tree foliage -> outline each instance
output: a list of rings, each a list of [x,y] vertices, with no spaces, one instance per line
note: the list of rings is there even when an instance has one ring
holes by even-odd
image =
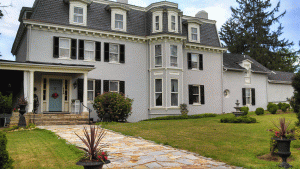
[[[232,14],[230,18],[222,25],[220,33],[220,39],[223,40],[231,53],[246,54],[256,60],[269,69],[274,70],[293,72],[300,66],[298,65],[294,65],[298,58],[298,51],[293,51],[291,48],[294,44],[288,40],[284,39],[279,39],[279,36],[283,34],[283,28],[279,20],[281,18],[285,15],[286,11],[278,15],[275,14],[279,12],[280,0],[273,9],[269,10],[271,8],[271,4],[270,0],[236,0],[238,7],[236,8],[231,7]],[[275,31],[272,31],[270,27],[277,23],[280,24]]]
[[[300,72],[296,73],[292,80],[292,85],[294,89],[294,96],[292,97],[291,104],[293,108],[295,113],[297,114],[298,122],[296,123],[299,127],[300,125]]]

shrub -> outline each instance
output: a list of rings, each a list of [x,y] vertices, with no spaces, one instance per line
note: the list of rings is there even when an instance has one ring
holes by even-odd
[[[263,115],[264,113],[264,109],[260,107],[256,109],[255,114],[258,115]]]
[[[109,108],[109,114],[110,120],[118,122],[119,121],[126,121],[126,120],[131,114],[132,105],[133,99],[126,98],[123,94],[116,93],[110,92],[106,92],[101,95],[97,96],[94,100],[94,102],[93,106],[97,112],[99,118],[101,119],[102,121],[105,114],[105,108]]]
[[[186,116],[187,115],[189,111],[188,112],[187,105],[185,104],[180,104],[180,109],[181,115]]]
[[[1,130],[0,132],[0,168],[7,169],[5,168],[9,169],[7,168],[13,168],[12,165],[13,161],[9,156],[7,149],[6,151],[7,139],[5,133],[4,134]]]
[[[13,109],[12,102],[12,94],[11,94],[8,96],[2,95],[1,91],[0,94],[0,113],[12,113],[12,107]]]
[[[274,104],[270,102],[269,104],[268,102],[267,109],[270,113],[271,108],[276,104]]]
[[[278,109],[278,106],[274,104],[270,109],[269,112],[272,114],[276,114]]]
[[[216,114],[210,113],[207,113],[203,114],[189,115],[171,116],[166,116],[153,118],[144,120],[145,121],[161,120],[175,120],[190,119],[195,119],[209,117],[215,117],[218,115]]]
[[[281,108],[282,111],[285,112],[286,112],[289,107],[290,109],[290,105],[286,103],[283,103],[282,107]]]
[[[221,118],[220,122],[223,123],[256,123],[256,119],[248,116],[243,116],[237,117],[233,116],[235,117],[227,117]]]
[[[285,104],[280,102],[277,104],[278,108],[278,109],[282,109],[282,106]]]
[[[244,111],[243,112],[242,116],[246,116],[247,115],[249,111],[249,107],[243,106],[245,107],[241,107],[240,111]]]

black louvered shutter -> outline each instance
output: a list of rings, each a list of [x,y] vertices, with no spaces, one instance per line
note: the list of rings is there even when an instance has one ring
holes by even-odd
[[[77,59],[77,39],[71,39],[71,59]]]
[[[251,89],[252,99],[252,105],[255,105],[255,88],[253,88]]]
[[[192,62],[191,57],[191,53],[188,53],[187,55],[188,65],[188,69],[192,69]]]
[[[120,58],[119,62],[121,63],[125,63],[125,45],[120,45]]]
[[[78,100],[80,100],[80,102],[83,102],[83,88],[84,88],[83,84],[84,86],[83,79],[78,79],[77,83],[78,87],[77,85],[78,93],[77,92],[78,96]]]
[[[79,60],[84,60],[84,40],[79,40]]]
[[[59,37],[53,37],[53,56],[54,58],[58,58],[59,56]]]
[[[95,97],[98,97],[96,96],[101,95],[101,80],[95,80]]]
[[[109,43],[104,43],[104,62],[109,62]]]
[[[189,92],[188,90],[189,94],[189,104],[193,104],[194,99],[193,96],[193,85],[189,85],[189,90],[188,88]]]
[[[95,55],[95,60],[97,61],[101,61],[101,42],[95,42],[95,52],[96,50]]]
[[[204,85],[200,85],[200,89],[201,99],[201,104],[205,104],[205,98]]]
[[[109,80],[105,80],[103,81],[104,83],[104,92],[109,92]]]
[[[125,81],[120,81],[119,84],[119,93],[121,93],[125,95]]]
[[[203,70],[203,55],[201,54],[199,54],[199,70]]]
[[[246,105],[246,89],[244,88],[242,88],[242,99],[243,105]]]

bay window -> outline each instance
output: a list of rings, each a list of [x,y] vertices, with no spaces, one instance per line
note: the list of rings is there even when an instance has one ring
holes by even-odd
[[[161,45],[155,45],[155,67],[162,67],[162,50]]]
[[[171,106],[178,106],[178,79],[171,79]]]
[[[162,106],[162,79],[155,79],[155,106]]]
[[[170,66],[173,67],[177,67],[178,66],[177,57],[177,46],[175,45],[170,45],[170,54],[171,52],[170,59]]]

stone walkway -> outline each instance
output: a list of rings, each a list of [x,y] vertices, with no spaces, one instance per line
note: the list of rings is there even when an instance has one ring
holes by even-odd
[[[208,158],[183,150],[176,149],[169,146],[160,145],[150,141],[139,138],[129,136],[125,136],[119,133],[106,129],[107,133],[101,144],[103,150],[108,152],[109,156],[108,157],[111,162],[110,164],[104,166],[104,168],[132,168],[136,169],[157,168],[189,169],[204,169],[208,168],[223,169],[240,169],[240,167],[236,167],[230,166],[222,162],[218,162]],[[38,126],[38,128],[50,130],[50,131],[54,132],[62,138],[67,140],[69,143],[74,144],[79,147],[86,147],[81,141],[74,133],[75,132],[81,136],[83,136],[82,130],[85,125],[60,125],[58,126]],[[85,126],[89,128],[89,126]]]

